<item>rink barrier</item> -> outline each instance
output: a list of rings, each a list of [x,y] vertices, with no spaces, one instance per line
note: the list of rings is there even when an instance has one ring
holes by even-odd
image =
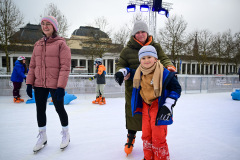
[[[238,75],[178,75],[178,79],[180,84],[182,88],[182,93],[208,93],[227,92],[231,92],[236,90],[234,89],[240,89],[240,84]],[[70,94],[94,94],[96,86],[96,80],[89,81],[89,77],[91,77],[94,75],[70,75],[69,78],[68,83],[66,87],[66,91]],[[106,75],[106,83],[104,91],[106,97],[110,98],[113,97],[124,97],[125,88],[124,82],[121,87],[116,83],[113,75]],[[11,75],[0,75],[0,96],[12,96],[12,90],[13,86],[10,80]],[[22,96],[26,96],[26,85],[23,81],[22,86],[20,93]]]

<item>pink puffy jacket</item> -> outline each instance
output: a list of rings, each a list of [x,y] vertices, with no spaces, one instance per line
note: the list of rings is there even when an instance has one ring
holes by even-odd
[[[51,88],[53,89],[62,88],[66,89],[65,88],[67,84],[68,78],[70,72],[71,60],[71,53],[70,49],[66,44],[65,40],[61,37],[57,36],[58,37],[52,38],[51,37],[46,41],[46,45],[43,37],[42,39],[41,39],[35,43],[34,48],[29,67],[29,70],[26,81],[26,84],[30,84],[35,87]]]

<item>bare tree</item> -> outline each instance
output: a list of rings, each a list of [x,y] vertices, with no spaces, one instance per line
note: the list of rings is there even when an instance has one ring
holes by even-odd
[[[105,32],[110,38],[113,32],[113,29],[108,22],[108,20],[103,16],[101,17],[99,17],[95,19],[93,23],[88,24],[89,26],[93,26],[100,29],[100,30],[104,32]]]
[[[213,36],[212,49],[215,55],[216,56],[220,58],[221,57],[223,57],[224,52],[224,48],[223,44],[224,46],[223,42],[222,33],[218,33],[214,35]]]
[[[229,59],[233,58],[234,56],[233,51],[235,46],[234,45],[233,35],[232,34],[230,28],[229,30],[223,33],[222,36],[222,40],[224,45],[222,46],[224,46],[224,50],[223,57]]]
[[[227,69],[228,67],[229,63],[228,65],[230,59],[232,59],[236,56],[234,54],[234,50],[236,46],[235,47],[233,36],[230,29],[229,30],[225,32],[222,35],[222,39],[224,48],[223,59],[224,57],[224,62],[227,63]]]
[[[45,16],[52,16],[56,18],[58,22],[58,34],[63,37],[67,37],[67,33],[66,33],[68,30],[69,26],[67,20],[67,19],[61,12],[57,7],[58,6],[52,3],[51,3],[49,4],[48,4],[44,11],[44,14],[40,16],[41,18]]]
[[[186,37],[185,41],[185,45],[183,49],[183,54],[186,56],[194,56],[195,54],[199,54],[198,47],[198,43],[196,37],[198,36],[193,34],[188,34]]]
[[[111,43],[112,44],[111,40],[106,33],[102,31],[98,28],[90,27],[90,25],[88,31],[87,35],[89,36],[87,41],[86,39],[84,43],[88,45],[86,46],[85,47],[87,55],[92,57],[93,60],[95,58],[93,57],[98,57],[102,58],[103,54],[107,52],[110,48]]]
[[[238,33],[235,33],[234,38],[234,44],[235,46],[234,49],[235,47],[234,52],[234,61],[237,67],[240,63],[240,32],[236,32]],[[236,71],[237,73],[237,70]]]
[[[199,50],[199,54],[203,56],[204,57],[213,56],[213,54],[212,50],[211,45],[213,41],[213,37],[211,32],[208,30],[205,29],[198,32],[198,40]]]
[[[185,55],[189,55],[186,59],[191,61],[192,60],[197,61],[197,70],[196,74],[204,74],[203,69],[204,68],[200,69],[201,64],[204,64],[208,62],[209,61],[208,57],[212,57],[212,53],[213,53],[211,50],[212,44],[212,38],[211,33],[207,30],[202,30],[200,31],[195,31],[189,34],[186,39],[187,39],[185,44],[186,44],[184,49]],[[210,38],[211,40],[209,40]],[[203,65],[202,66],[203,68]]]
[[[96,18],[94,21],[95,26],[99,28],[100,30],[105,31],[107,27],[109,24],[106,18],[102,16],[103,17]]]
[[[166,52],[170,53],[174,63],[175,65],[177,58],[178,60],[178,55],[181,55],[185,46],[185,40],[186,36],[185,31],[187,27],[187,23],[183,18],[182,16],[180,17],[176,15],[174,15],[166,21],[165,26],[165,27],[159,30],[159,35],[157,39],[161,44],[163,48]]]
[[[202,66],[205,64],[210,62],[209,56],[210,57],[214,57],[214,52],[212,50],[213,37],[212,33],[208,30],[206,29],[202,29],[204,30],[196,31],[196,32],[198,36],[197,38],[198,42],[199,50],[199,57],[197,59],[199,60],[200,59]],[[202,71],[203,73],[203,70]]]
[[[87,48],[87,54],[93,57],[95,56],[102,57],[104,53],[108,52],[112,52],[111,51],[117,54],[118,54],[119,49],[122,48],[120,45],[116,44],[112,44],[112,41],[110,37],[112,35],[113,31],[106,18],[104,17],[100,17],[96,19],[95,19],[93,23],[89,24],[90,31],[88,34],[92,38],[89,38],[89,45]],[[90,26],[94,26],[95,27],[90,27]],[[93,28],[96,27],[98,28]]]
[[[120,28],[117,32],[114,33],[114,37],[113,40],[114,38],[114,43],[120,44],[124,46],[125,46],[130,36],[131,31],[128,27],[126,23],[125,25],[124,25],[121,27]]]
[[[10,0],[0,0],[0,46],[1,44],[6,55],[6,60],[7,72],[10,72],[9,60],[9,56],[10,54],[9,49],[13,44],[10,43],[10,39],[11,37],[23,23],[23,17],[19,10],[14,3]]]
[[[95,58],[93,57],[98,57],[102,58],[103,54],[107,52],[109,48],[109,42],[106,41],[106,39],[109,39],[109,35],[111,34],[111,31],[107,31],[109,24],[106,18],[102,16],[103,17],[96,18],[93,23],[89,24],[89,31],[88,36],[89,34],[89,40],[85,42],[88,42],[88,46],[86,49],[87,55],[92,57],[93,60]],[[90,27],[90,26],[94,26],[95,27]],[[98,28],[93,28],[96,27]]]

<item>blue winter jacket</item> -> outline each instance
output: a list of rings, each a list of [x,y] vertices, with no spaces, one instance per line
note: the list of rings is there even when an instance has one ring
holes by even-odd
[[[181,87],[177,80],[175,74],[177,73],[175,72],[171,72],[164,68],[163,75],[162,93],[160,97],[158,97],[158,113],[156,119],[156,124],[154,125],[169,125],[173,123],[173,121],[172,116],[169,121],[159,120],[158,117],[160,117],[159,114],[160,109],[163,105],[164,104],[167,97],[177,100],[180,96],[181,92]],[[137,89],[138,88],[133,88],[132,95],[131,103],[132,111],[132,116],[134,116],[136,114],[142,114],[143,101],[141,96],[140,93],[141,86]]]
[[[23,82],[23,79],[27,77],[26,76],[24,73],[25,73],[25,69],[24,64],[23,65],[20,61],[16,60],[15,65],[13,69],[13,71],[11,77],[11,81],[14,82]]]

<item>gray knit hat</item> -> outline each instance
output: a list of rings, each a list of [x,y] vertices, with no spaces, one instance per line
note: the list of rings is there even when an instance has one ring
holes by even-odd
[[[143,21],[136,21],[133,28],[132,35],[133,36],[139,31],[144,31],[148,33],[149,33],[148,27],[146,23]]]
[[[154,47],[151,45],[146,45],[148,46],[144,46],[139,50],[138,54],[139,60],[139,62],[141,58],[145,56],[152,56],[158,59],[157,51],[156,51],[155,47]]]

